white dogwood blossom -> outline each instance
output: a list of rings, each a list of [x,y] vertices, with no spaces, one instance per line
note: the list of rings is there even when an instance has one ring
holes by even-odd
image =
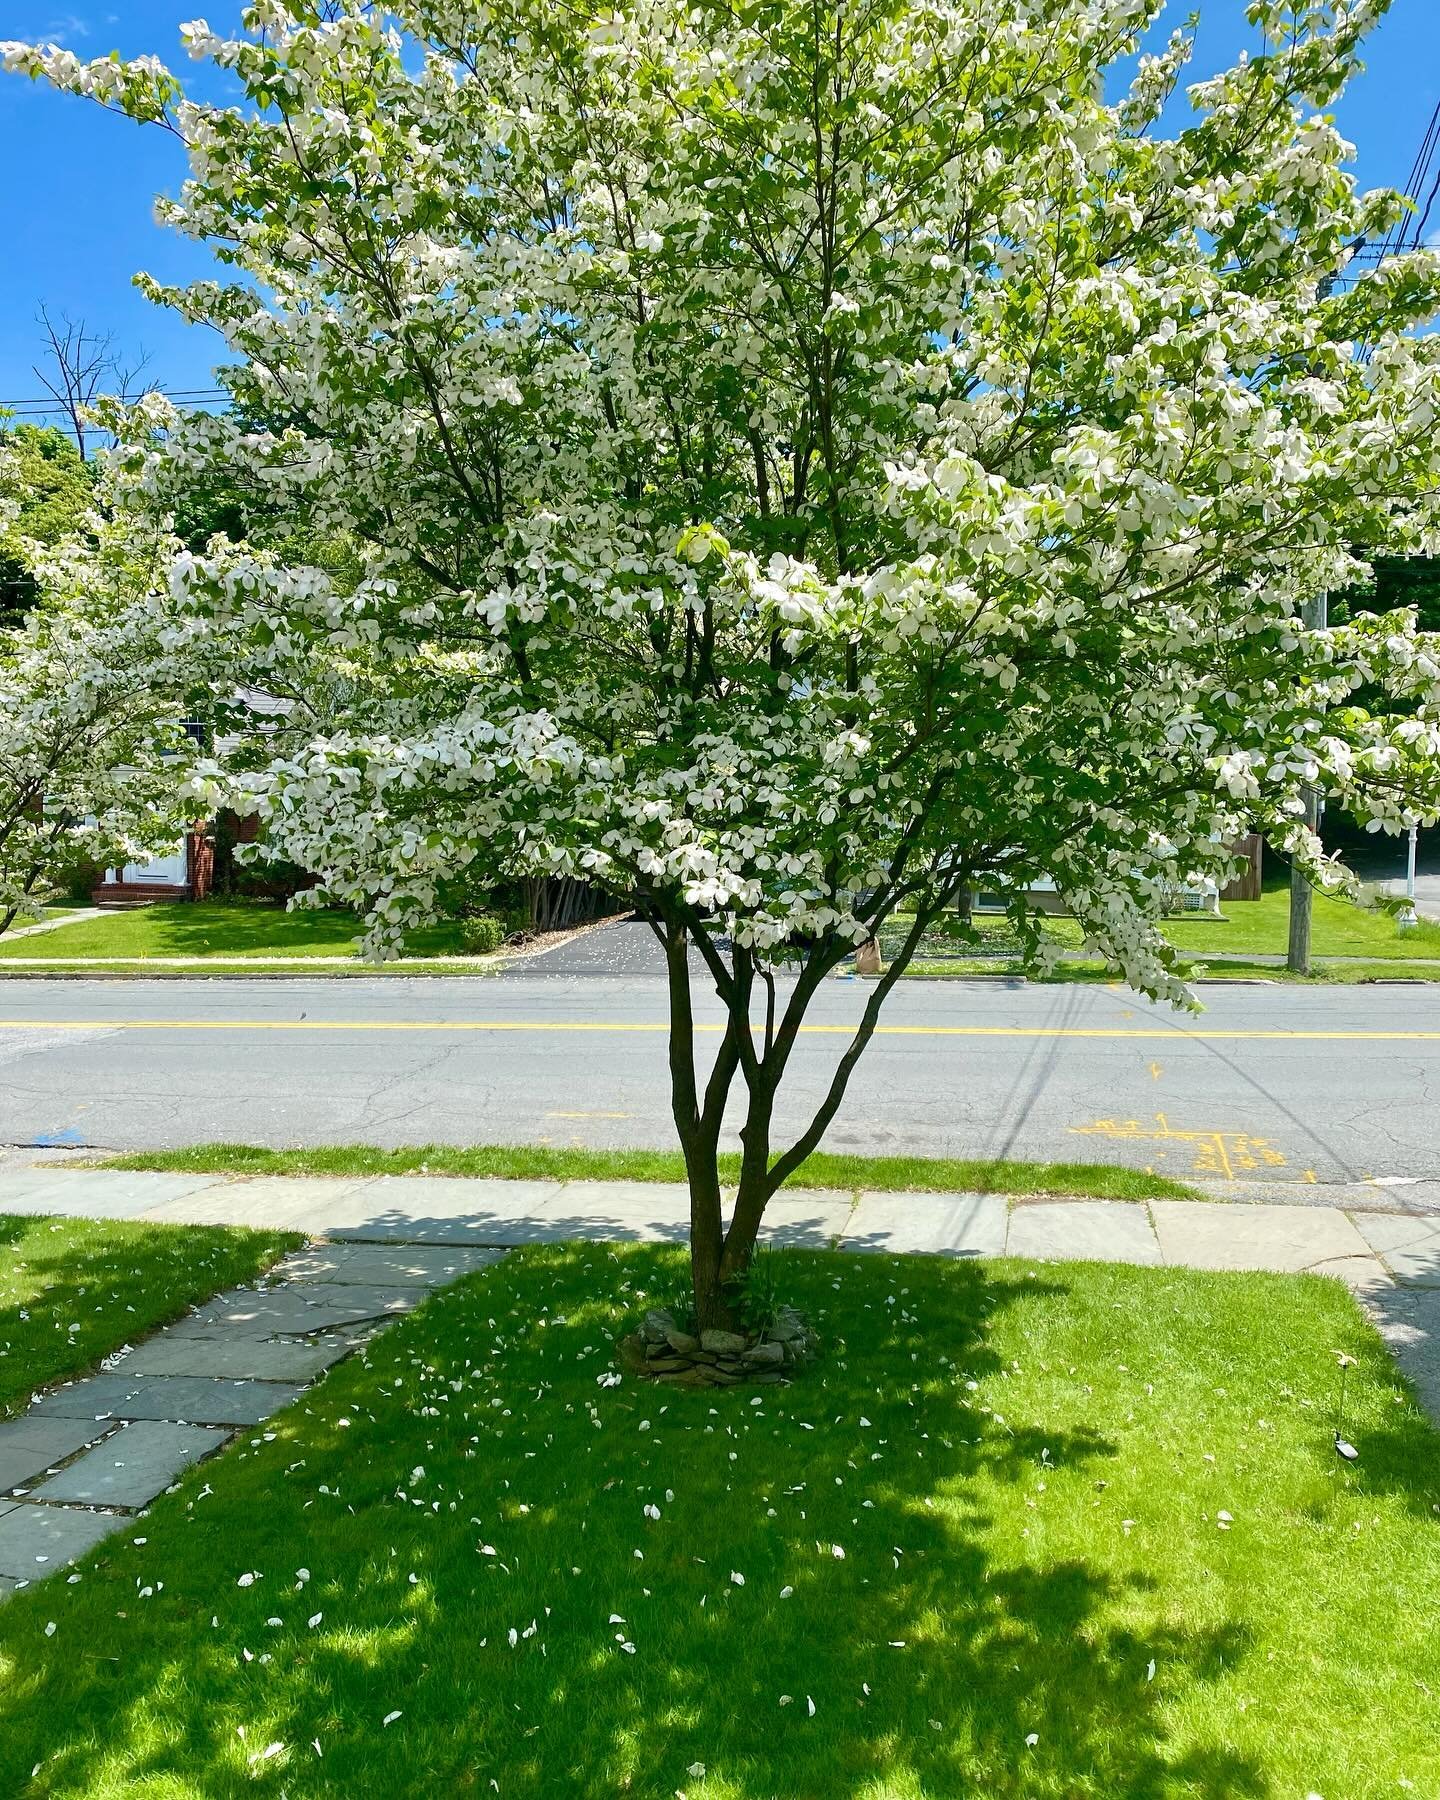
[[[638,899],[671,957],[676,1118],[691,1167],[700,1311],[717,1317],[721,1277],[745,1265],[765,1198],[820,1138],[889,985],[938,908],[967,886],[1003,887],[1032,963],[1047,954],[1024,894],[1048,880],[1132,985],[1184,1000],[1176,956],[1157,930],[1162,894],[1231,871],[1230,841],[1261,826],[1330,880],[1303,806],[1312,785],[1383,828],[1440,807],[1440,652],[1404,617],[1311,630],[1305,603],[1359,571],[1368,552],[1423,537],[1439,468],[1440,340],[1416,331],[1440,307],[1440,260],[1418,252],[1333,288],[1357,238],[1384,233],[1401,202],[1356,188],[1329,111],[1384,0],[1250,7],[1270,49],[1188,89],[1189,119],[1169,137],[1158,128],[1192,51],[1183,31],[1110,103],[1105,78],[1159,16],[1161,0],[907,0],[860,10],[829,0],[707,10],[656,0],[578,9],[482,0],[264,0],[232,41],[197,21],[184,37],[244,88],[246,107],[192,103],[158,64],[83,63],[60,49],[5,46],[7,65],[172,128],[186,143],[191,177],[162,216],[216,249],[229,277],[149,293],[228,339],[228,416],[142,418],[116,459],[134,495],[160,508],[219,468],[360,553],[360,575],[343,581],[220,541],[174,566],[175,605],[248,640],[255,682],[298,660],[331,670],[328,724],[242,772],[214,763],[199,791],[259,813],[271,848],[319,873],[315,895],[362,907],[378,954],[431,913],[441,884],[460,867],[590,876]],[[890,917],[915,926],[866,1010],[813,1127],[779,1157],[770,1138],[775,1089],[818,981]],[[714,1078],[702,1092],[691,1057],[686,945],[698,946],[731,1013]],[[726,1092],[738,1070],[749,1094],[740,1203],[723,1241],[713,1156]],[[777,961],[796,974],[755,1038],[748,1012]]]

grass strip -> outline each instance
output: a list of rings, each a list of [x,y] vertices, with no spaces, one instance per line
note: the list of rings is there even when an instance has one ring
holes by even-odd
[[[140,1152],[107,1159],[100,1168],[287,1176],[437,1175],[515,1179],[683,1182],[686,1172],[680,1152],[667,1150],[595,1150],[546,1146],[420,1146],[390,1149],[351,1145],[280,1149],[233,1143],[212,1143],[183,1148]],[[872,1157],[816,1152],[803,1164],[786,1186],[834,1190],[977,1192],[1023,1196],[1056,1195],[1120,1199],[1200,1197],[1193,1186],[1148,1172],[1108,1164],[913,1157]],[[739,1177],[740,1154],[727,1152],[720,1157],[722,1180],[733,1184]]]
[[[605,1244],[529,1248],[440,1296],[378,1338],[289,1409],[199,1469],[81,1564],[79,1582],[47,1581],[0,1605],[0,1792],[93,1800],[270,1793],[298,1800],[500,1793],[507,1800],[688,1795],[688,1799],[1031,1800],[1329,1795],[1354,1800],[1440,1792],[1440,1688],[1430,1677],[1440,1562],[1438,1441],[1347,1291],[1321,1277],[779,1252],[776,1279],[821,1330],[822,1357],[795,1387],[696,1392],[607,1384],[615,1337],[682,1276],[681,1251]],[[1336,1461],[1337,1350],[1352,1356],[1343,1423],[1359,1463]]]

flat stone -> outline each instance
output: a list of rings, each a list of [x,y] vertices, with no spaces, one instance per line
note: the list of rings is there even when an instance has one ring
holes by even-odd
[[[743,1351],[747,1346],[747,1340],[743,1335],[720,1329],[708,1329],[701,1332],[701,1345],[704,1350],[723,1355]]]
[[[263,1291],[266,1298],[292,1299],[309,1306],[317,1306],[327,1311],[342,1311],[358,1317],[376,1317],[392,1313],[404,1313],[423,1303],[427,1296],[427,1290],[413,1286],[376,1285],[353,1282],[311,1280],[300,1282],[285,1282],[266,1286]],[[217,1298],[223,1302],[227,1296],[222,1295]]]
[[[1016,1205],[1010,1213],[1005,1253],[1012,1256],[1048,1260],[1091,1260],[1157,1266],[1161,1263],[1160,1248],[1144,1204],[1119,1201],[1078,1201]]]
[[[270,1336],[288,1334],[302,1335],[409,1309],[416,1303],[415,1290],[384,1292],[332,1284],[306,1283],[265,1292],[234,1291],[220,1296],[196,1310],[189,1322],[207,1336],[237,1328],[242,1334]],[[330,1300],[331,1293],[355,1298]]]
[[[849,1250],[931,1253],[960,1257],[999,1256],[1005,1251],[1008,1205],[1004,1196],[962,1193],[916,1193],[863,1193],[844,1233],[843,1246]]]
[[[326,1335],[311,1339],[257,1339],[233,1332],[215,1337],[161,1335],[140,1346],[122,1364],[119,1373],[153,1376],[190,1375],[217,1378],[310,1381],[347,1354],[353,1345],[341,1338]]]
[[[313,1246],[284,1258],[270,1273],[270,1278],[294,1282],[428,1289],[443,1286],[493,1263],[499,1252],[481,1247],[403,1246],[354,1242]]]
[[[373,1184],[375,1178],[298,1178],[290,1177],[236,1178],[222,1177],[205,1190],[169,1197],[151,1207],[145,1216],[160,1222],[245,1225],[257,1228],[320,1229],[331,1210],[355,1201],[360,1192]]]
[[[1346,1215],[1325,1208],[1171,1201],[1154,1201],[1151,1206],[1164,1263],[1206,1269],[1305,1271],[1323,1263],[1370,1255],[1365,1241]]]
[[[107,1218],[124,1220],[138,1217],[164,1201],[216,1186],[222,1178],[211,1175],[187,1175],[153,1171],[96,1171],[78,1168],[49,1170],[39,1179],[29,1176],[0,1178],[0,1211],[9,1206],[29,1214],[46,1213],[58,1216]]]
[[[689,1235],[689,1191],[683,1184],[609,1181],[567,1183],[543,1211],[526,1221],[516,1221],[506,1242],[561,1242],[569,1240],[655,1242],[683,1242]]]
[[[1361,1213],[1354,1216],[1354,1225],[1371,1249],[1378,1253],[1394,1276],[1402,1285],[1440,1288],[1440,1216]]]
[[[1395,1286],[1394,1279],[1377,1258],[1371,1255],[1363,1255],[1322,1260],[1312,1265],[1308,1272],[1317,1274],[1333,1276],[1358,1293]]]
[[[121,1517],[24,1501],[0,1517],[0,1575],[32,1581],[63,1568],[86,1553],[125,1522]]]
[[[760,1227],[760,1240],[772,1246],[823,1248],[831,1246],[845,1234],[854,1208],[853,1196],[848,1192],[787,1189],[781,1190],[767,1205]]]
[[[259,1423],[288,1404],[302,1392],[305,1384],[270,1381],[230,1381],[190,1376],[128,1376],[108,1373],[89,1377],[45,1397],[33,1410],[48,1415],[77,1418],[102,1416],[125,1419],[175,1420],[192,1423],[246,1425]]]
[[[110,1422],[53,1417],[37,1417],[28,1414],[0,1425],[0,1493],[28,1483],[54,1465],[105,1435],[111,1428]]]
[[[310,1226],[329,1238],[429,1244],[503,1245],[553,1240],[538,1225],[537,1216],[547,1211],[564,1191],[561,1183],[386,1175],[366,1185],[365,1191],[328,1208]]]
[[[161,1422],[145,1421],[130,1423],[31,1491],[33,1499],[136,1508],[144,1507],[174,1481],[184,1469],[227,1442],[231,1433],[223,1428]]]

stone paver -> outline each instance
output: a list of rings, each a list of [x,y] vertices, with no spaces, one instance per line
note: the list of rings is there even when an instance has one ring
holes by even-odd
[[[1379,1254],[1401,1285],[1440,1288],[1440,1217],[1368,1214],[1355,1217],[1356,1227],[1371,1249]]]
[[[157,1208],[223,1184],[224,1177],[151,1171],[105,1171],[105,1216],[121,1219],[149,1216]],[[90,1216],[94,1211],[94,1184],[97,1172],[78,1168],[48,1170],[42,1179],[32,1184],[21,1176],[18,1202],[12,1210],[53,1213],[59,1216]],[[11,1205],[16,1197],[16,1178],[7,1176],[0,1186],[0,1211]]]
[[[302,1393],[304,1384],[266,1381],[232,1381],[193,1376],[151,1376],[104,1373],[85,1378],[44,1397],[32,1410],[43,1416],[84,1417],[96,1415],[121,1419],[169,1420],[205,1424],[256,1425]]]
[[[849,1225],[854,1207],[853,1196],[846,1191],[810,1190],[785,1188],[769,1203],[761,1225],[761,1240],[772,1246],[826,1248],[841,1240]]]
[[[427,1288],[442,1286],[495,1262],[496,1251],[479,1247],[443,1246],[400,1246],[353,1242],[311,1246],[284,1258],[271,1270],[271,1280],[282,1278],[287,1281]]]
[[[239,1291],[207,1303],[194,1314],[190,1323],[197,1334],[216,1335],[233,1330],[251,1336],[304,1335],[407,1310],[417,1302],[414,1289],[397,1290],[381,1299],[373,1298],[373,1291],[334,1285],[336,1295],[363,1294],[362,1300],[331,1300],[328,1292],[321,1296],[319,1283],[305,1283],[264,1292]]]
[[[148,1504],[192,1464],[230,1440],[231,1432],[224,1428],[145,1420],[129,1424],[67,1465],[65,1469],[30,1490],[32,1499],[139,1508]]]
[[[1120,1201],[1079,1201],[1075,1202],[1037,1202],[1014,1206],[1010,1214],[1006,1248],[1007,1255],[1053,1260],[1108,1260],[1157,1267],[1162,1260],[1158,1241],[1145,1204]]]
[[[122,1374],[154,1376],[187,1375],[237,1380],[241,1379],[310,1381],[355,1348],[351,1340],[329,1333],[313,1339],[259,1339],[235,1333],[215,1337],[169,1334],[156,1336],[126,1357],[121,1367]]]
[[[324,1209],[323,1216],[296,1213],[291,1221],[329,1238],[432,1244],[506,1245],[547,1240],[547,1215],[566,1189],[561,1182],[501,1181],[416,1176],[385,1176],[368,1183],[353,1195]]]
[[[1353,1271],[1361,1267],[1350,1258],[1370,1260],[1365,1240],[1344,1213],[1276,1206],[1241,1204],[1210,1205],[1186,1201],[1157,1201],[1149,1204],[1165,1263],[1204,1269],[1299,1271],[1315,1269],[1319,1264],[1343,1264]]]
[[[68,1457],[104,1436],[111,1427],[110,1422],[26,1415],[18,1419],[0,1424],[0,1494],[28,1483]]]
[[[125,1522],[122,1516],[23,1501],[0,1517],[0,1574],[29,1582],[63,1568],[89,1551],[106,1536]]]
[[[320,1231],[329,1212],[351,1202],[374,1183],[374,1178],[302,1178],[268,1177],[252,1179],[222,1179],[217,1185],[176,1197],[152,1207],[146,1216],[160,1222],[247,1225],[257,1228]]]
[[[363,1243],[315,1244],[277,1264],[261,1283],[220,1294],[124,1356],[116,1366],[42,1394],[23,1418],[0,1426],[0,1597],[81,1555],[169,1486],[190,1465],[226,1444],[236,1427],[256,1426],[299,1397],[310,1381],[440,1287],[504,1256],[497,1248],[419,1248]],[[212,1178],[133,1177],[79,1170],[60,1175],[34,1172],[34,1210],[50,1210],[58,1179],[70,1182],[55,1210],[95,1213],[91,1196],[98,1181],[108,1204],[97,1216],[133,1216],[137,1205],[182,1216],[194,1204],[220,1219],[256,1223],[267,1208],[216,1202],[235,1185]],[[371,1221],[376,1209],[362,1201],[362,1189],[379,1183],[313,1183],[307,1196],[285,1195],[269,1214],[314,1208],[314,1190]],[[0,1209],[29,1177],[0,1179]]]
[[[843,1247],[850,1250],[932,1253],[959,1257],[996,1256],[1004,1254],[1008,1206],[1003,1196],[948,1193],[863,1193],[844,1233]]]

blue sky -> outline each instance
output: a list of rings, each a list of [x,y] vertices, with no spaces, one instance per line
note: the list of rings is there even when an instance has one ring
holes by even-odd
[[[156,193],[176,191],[183,174],[183,157],[175,140],[21,80],[0,75],[0,246],[0,402],[29,398],[42,392],[31,367],[41,354],[34,314],[42,302],[112,332],[128,357],[149,352],[148,380],[173,390],[208,387],[220,340],[151,306],[130,285],[137,269],[171,282],[207,273],[207,253],[154,223],[151,204]],[[1358,174],[1365,185],[1403,184],[1440,91],[1440,7],[1435,0],[1395,0],[1390,16],[1371,41],[1367,71],[1346,97],[1338,114],[1341,127],[1358,146]],[[238,17],[239,1],[108,0],[0,0],[0,36],[64,43],[79,55],[157,53],[202,98],[231,99],[206,65],[191,63],[178,48],[178,25],[198,15],[225,29]],[[1196,74],[1223,66],[1256,37],[1244,20],[1245,0],[1200,0],[1202,19]],[[1177,24],[1189,8],[1189,0],[1171,6]]]

